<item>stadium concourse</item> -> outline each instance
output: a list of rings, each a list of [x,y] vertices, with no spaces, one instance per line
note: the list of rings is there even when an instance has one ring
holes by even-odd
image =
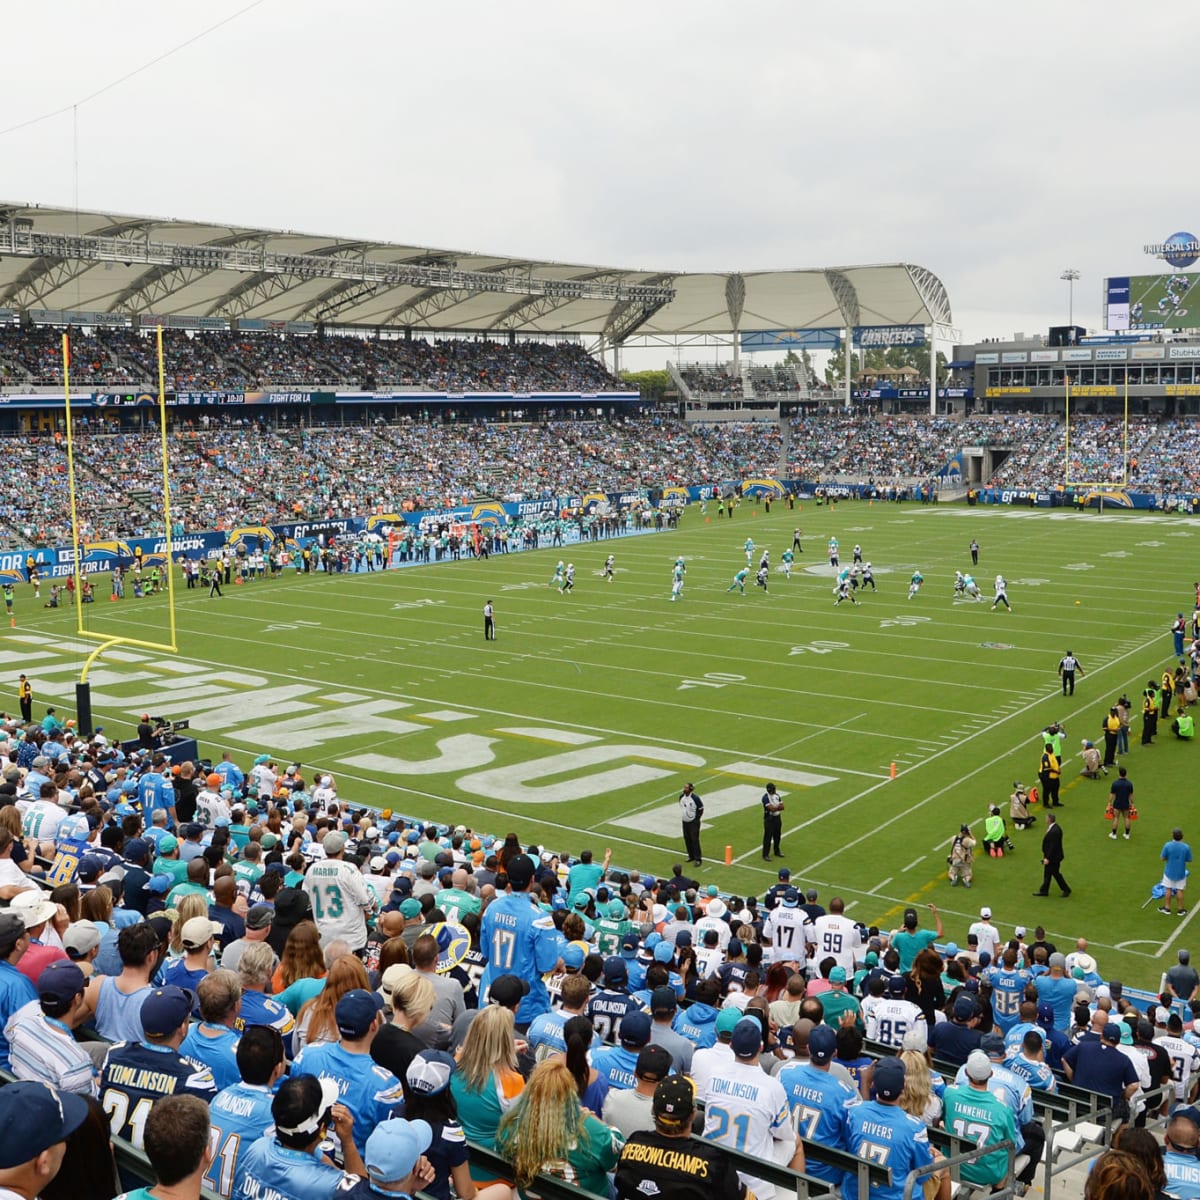
[[[986,907],[971,926],[944,930],[938,911],[907,910],[898,929],[864,928],[843,915],[840,898],[808,888],[784,867],[763,897],[722,895],[701,861],[659,879],[615,864],[601,845],[525,845],[517,833],[443,826],[436,811],[403,815],[362,805],[334,776],[262,755],[173,764],[160,753],[151,724],[82,739],[50,709],[40,722],[7,720],[0,732],[0,1070],[97,1099],[110,1117],[124,1178],[155,1163],[154,1115],[167,1096],[196,1095],[209,1104],[218,1149],[204,1180],[220,1196],[331,1197],[342,1175],[310,1154],[329,1130],[339,1134],[345,1170],[361,1173],[397,1131],[386,1122],[398,1113],[433,1126],[405,1144],[409,1166],[424,1152],[428,1195],[460,1194],[492,1169],[524,1183],[521,1132],[547,1104],[566,1133],[544,1170],[604,1197],[614,1168],[621,1197],[637,1193],[622,1181],[621,1151],[695,1099],[706,1111],[702,1135],[724,1146],[756,1195],[857,1185],[856,1110],[892,1131],[895,1177],[870,1192],[897,1199],[909,1168],[959,1154],[964,1184],[1025,1190],[1099,1151],[1112,1125],[1151,1119],[1189,1097],[1200,1066],[1199,977],[1182,953],[1159,1004],[1142,1013],[1086,947],[1049,945],[1040,930],[996,928]],[[990,1115],[965,1141],[955,1115],[981,1095]],[[1176,1115],[1171,1126],[1176,1143],[1200,1129]],[[96,1154],[83,1139],[68,1141],[67,1156]],[[305,1075],[336,1085],[308,1095]],[[480,1193],[496,1200],[513,1192],[495,1183]],[[288,1062],[292,1081],[273,1089]]]

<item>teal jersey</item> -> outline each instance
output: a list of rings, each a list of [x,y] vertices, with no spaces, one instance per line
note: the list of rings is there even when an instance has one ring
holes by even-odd
[[[743,568],[736,573],[735,578],[735,582],[744,582],[749,573],[748,568]]]
[[[784,551],[781,557],[783,562],[790,563],[794,561],[794,552],[790,549]]]

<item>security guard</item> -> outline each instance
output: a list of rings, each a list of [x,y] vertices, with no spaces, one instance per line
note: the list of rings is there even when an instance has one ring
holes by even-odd
[[[1160,714],[1161,719],[1166,720],[1171,714],[1171,701],[1174,691],[1174,677],[1172,669],[1168,668],[1163,671],[1160,683],[1160,701],[1161,705]]]
[[[18,697],[23,722],[27,724],[32,721],[32,686],[26,675],[22,673],[19,678]]]
[[[1143,722],[1141,745],[1150,745],[1157,732],[1158,710],[1158,692],[1154,680],[1149,680],[1143,694],[1142,710]]]

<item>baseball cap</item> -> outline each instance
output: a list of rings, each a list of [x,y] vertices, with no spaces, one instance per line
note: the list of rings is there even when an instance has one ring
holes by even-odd
[[[173,1033],[190,1015],[195,1005],[195,994],[191,991],[173,985],[152,990],[142,1003],[139,1015],[143,1030],[147,1035],[164,1036]]]
[[[651,995],[651,1009],[653,1013],[664,1013],[676,1011],[678,1005],[678,1000],[674,990],[667,985],[654,989]]]
[[[736,1057],[751,1057],[761,1049],[762,1043],[762,1027],[759,1021],[753,1017],[743,1017],[735,1024],[731,1041],[731,1047]]]
[[[87,979],[80,968],[73,963],[66,960],[58,960],[46,966],[39,975],[36,983],[39,1001],[46,1005],[65,1007],[86,987]]]
[[[206,917],[194,917],[185,922],[181,931],[181,942],[185,949],[198,949],[204,946],[210,939],[223,932],[224,926]]]
[[[790,869],[786,867],[781,867],[778,872],[778,878],[781,880],[785,880],[790,879],[791,874]]]
[[[515,1009],[523,998],[528,994],[530,987],[529,982],[522,977],[510,974],[500,976],[491,983],[488,992],[488,1001],[503,1007]]]
[[[568,944],[562,952],[562,956],[564,966],[577,971],[582,968],[586,959],[586,956],[582,948],[574,944]]]
[[[995,1033],[989,1033],[982,1036],[980,1044],[980,1048],[984,1053],[990,1057],[996,1055],[1003,1055],[1007,1052],[1003,1036]]]
[[[672,1057],[665,1048],[655,1045],[645,1045],[639,1050],[635,1071],[637,1077],[647,1082],[658,1082],[664,1079],[671,1073]]]
[[[1027,935],[1027,931],[1026,927],[1022,925],[1019,925],[1014,928],[1014,937],[1019,940],[1023,938]]]
[[[170,854],[177,850],[179,844],[177,838],[173,835],[168,835],[158,840],[158,848],[159,854]],[[267,835],[264,835],[263,843],[265,848],[265,840]]]
[[[903,1061],[896,1057],[886,1057],[876,1062],[873,1074],[873,1083],[877,1097],[886,1100],[897,1100],[903,1091],[905,1078],[905,1066]]]
[[[1037,1014],[1037,1023],[1051,1028],[1055,1022],[1055,1011],[1053,1005],[1047,1002],[1043,1002],[1038,1005]]]
[[[64,948],[69,956],[73,958],[80,958],[100,945],[101,937],[99,929],[92,921],[84,919],[71,924],[62,938]]]
[[[305,1074],[298,1074],[284,1079],[273,1100],[271,1110],[277,1130],[286,1134],[299,1134],[316,1133],[320,1127],[322,1118],[340,1099],[339,1087],[334,1080]]]
[[[327,855],[335,855],[341,853],[345,848],[347,840],[345,834],[335,831],[326,834],[322,842],[323,849]]]
[[[976,1002],[970,995],[960,994],[955,1000],[953,1008],[953,1016],[961,1021],[967,1021],[976,1014],[977,1008]]]
[[[642,1011],[632,1011],[621,1020],[619,1032],[619,1039],[622,1045],[635,1048],[644,1046],[649,1042],[651,1034],[651,1020],[648,1014]]]
[[[1056,952],[1049,957],[1048,964],[1050,968],[1054,968],[1065,969],[1066,962],[1065,957],[1062,953]]]
[[[1104,1041],[1118,1044],[1121,1040],[1121,1025],[1115,1022],[1109,1022],[1101,1032],[1101,1036]]]
[[[335,1010],[335,1020],[339,1033],[344,1037],[355,1039],[363,1038],[369,1031],[377,1015],[383,1008],[383,998],[379,993],[357,988],[347,992],[338,1000]]]
[[[535,871],[535,864],[529,856],[524,854],[517,854],[510,859],[505,869],[510,883],[520,886],[527,886],[533,879]]]
[[[420,901],[410,896],[400,904],[399,908],[400,914],[407,919],[411,919],[421,915],[421,905]]]
[[[18,893],[10,902],[9,911],[19,916],[23,922],[26,929],[32,928],[51,920],[57,913],[57,905],[51,901],[36,887]]]
[[[903,923],[905,927],[916,927],[918,920],[918,915],[916,909],[912,908],[905,909],[903,917]]]
[[[845,983],[847,979],[847,974],[846,969],[839,965],[832,968],[828,978],[831,983]]]
[[[823,1024],[819,1024],[810,1031],[808,1046],[810,1059],[817,1064],[823,1064],[828,1062],[833,1058],[836,1051],[836,1033],[832,1028]]]
[[[968,1078],[981,1082],[991,1077],[993,1070],[990,1060],[985,1052],[981,1049],[971,1050],[966,1060],[965,1071]]]
[[[82,1124],[88,1114],[88,1106],[82,1096],[56,1090],[42,1082],[24,1081],[10,1084],[0,1090],[0,1169],[7,1170],[28,1162],[49,1148],[63,1141]]]
[[[628,971],[624,961],[619,957],[611,957],[605,960],[603,967],[603,977],[606,983],[624,984],[628,978]]]
[[[695,1110],[695,1095],[694,1086],[690,1079],[681,1074],[672,1074],[657,1084],[652,1098],[651,1109],[656,1120],[667,1126],[679,1126],[690,1121]]]
[[[445,1090],[456,1067],[455,1059],[444,1051],[430,1049],[417,1054],[410,1062],[406,1071],[406,1079],[410,1092],[428,1096],[439,1094]]]
[[[889,996],[901,997],[905,994],[906,988],[906,982],[903,976],[896,975],[891,977],[887,980],[886,991]]]
[[[126,843],[123,853],[125,858],[131,862],[139,862],[147,856],[149,852],[149,847],[147,841],[139,837],[132,839]]]
[[[716,1018],[714,1028],[715,1034],[731,1033],[743,1016],[742,1012],[734,1006],[730,1005],[721,1009]]]
[[[958,955],[959,949],[957,943],[953,942],[947,942],[944,947],[943,954],[946,959],[951,959]]]
[[[798,891],[794,888],[788,888],[784,893],[782,899],[782,904],[788,907],[794,907],[798,905],[800,897]]]
[[[253,906],[248,910],[245,921],[246,929],[251,930],[262,930],[270,927],[274,919],[274,908],[268,905],[261,904]]]
[[[629,933],[623,939],[621,945],[621,955],[624,957],[634,957],[640,944],[640,939],[637,934]]]
[[[985,920],[990,919],[992,915],[992,911],[989,906],[983,906],[980,910],[980,918]]]

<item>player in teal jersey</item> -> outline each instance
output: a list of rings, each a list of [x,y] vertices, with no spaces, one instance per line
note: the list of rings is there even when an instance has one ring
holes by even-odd
[[[733,581],[726,592],[732,592],[736,590],[742,595],[745,596],[745,581],[749,573],[749,567],[739,570],[735,575]]]
[[[782,563],[782,570],[786,578],[790,579],[791,572],[794,559],[794,552],[789,548],[784,551],[781,557]]]
[[[919,591],[924,581],[923,576],[918,569],[913,572],[910,578],[910,585],[907,599],[911,600]]]

